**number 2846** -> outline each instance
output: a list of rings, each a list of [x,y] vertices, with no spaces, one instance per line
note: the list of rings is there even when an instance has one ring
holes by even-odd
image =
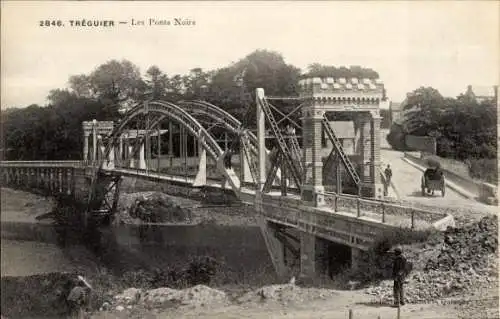
[[[60,20],[42,20],[44,21],[39,21],[39,26],[43,27],[58,26],[63,26],[63,22]]]

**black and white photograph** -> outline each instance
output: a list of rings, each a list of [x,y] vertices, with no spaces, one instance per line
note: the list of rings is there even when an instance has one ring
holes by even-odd
[[[500,73],[500,1],[42,1],[2,0],[1,4],[1,92],[0,131],[1,319],[143,319],[207,318],[219,319],[500,319],[498,273],[498,116]]]

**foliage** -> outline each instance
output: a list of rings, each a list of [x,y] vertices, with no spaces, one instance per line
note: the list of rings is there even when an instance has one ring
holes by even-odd
[[[123,280],[126,286],[147,289],[154,289],[162,287],[184,288],[201,284],[208,285],[216,274],[220,264],[214,259],[207,256],[201,256],[193,258],[182,267],[165,268],[165,269],[156,268],[148,270],[141,269],[136,271],[129,271],[123,274]]]
[[[78,97],[65,91],[52,91],[50,97],[54,103],[46,107],[35,105],[9,112],[2,116],[2,127],[4,131],[5,143],[8,150],[6,156],[8,160],[73,160],[81,158],[82,143],[81,122],[94,119],[106,120],[114,117],[99,101]]]
[[[68,88],[57,88],[50,91],[47,98],[50,103],[46,106],[32,105],[28,107],[3,111],[1,117],[4,140],[3,148],[7,150],[5,156],[7,160],[71,160],[80,159],[83,144],[81,123],[92,119],[117,121],[121,117],[120,113],[145,98],[163,99],[174,101],[185,99],[197,99],[206,100],[222,107],[243,121],[247,126],[252,124],[253,119],[252,114],[253,95],[256,87],[263,87],[268,95],[294,95],[300,73],[299,69],[286,63],[280,53],[258,49],[239,61],[219,70],[207,71],[200,68],[194,68],[186,75],[176,74],[168,75],[155,65],[148,68],[142,78],[139,68],[128,60],[111,60],[97,67],[89,73],[69,76]]]
[[[386,280],[392,277],[393,254],[390,249],[398,245],[427,244],[436,244],[441,240],[442,235],[437,229],[416,230],[418,231],[402,228],[394,230],[390,230],[379,235],[375,240],[369,250],[362,254],[358,264],[358,268],[354,270],[346,270],[346,275],[352,279],[359,281],[363,284],[371,284],[380,282],[382,280]]]
[[[468,96],[462,95],[455,98],[443,98],[439,92],[432,88],[421,87],[409,94],[404,109],[406,113],[402,125],[393,124],[387,138],[392,147],[399,150],[407,150],[404,144],[404,135],[409,134],[419,136],[431,136],[436,138],[437,144],[437,155],[460,160],[491,159],[496,158],[497,150],[496,106],[494,100],[478,102]]]
[[[147,98],[171,100],[194,99],[206,100],[221,107],[242,121],[247,128],[256,125],[253,109],[255,88],[263,87],[267,95],[289,96],[297,94],[297,84],[301,74],[300,69],[287,63],[281,53],[265,50],[256,50],[234,63],[216,70],[204,70],[198,67],[192,69],[185,75],[177,74],[169,75],[155,65],[148,68],[142,77],[138,66],[127,60],[110,60],[88,73],[70,76],[67,88],[54,88],[48,95],[49,104],[44,107],[37,105],[2,112],[2,126],[7,160],[68,160],[81,158],[82,142],[81,122],[95,119],[116,121],[120,119],[120,112]],[[496,158],[497,141],[496,136],[496,106],[490,101],[479,103],[467,96],[461,96],[456,99],[443,98],[436,89],[421,87],[409,94],[405,111],[409,112],[403,125],[393,124],[387,139],[394,149],[405,150],[404,139],[406,134],[436,136],[438,155],[460,159]],[[358,66],[338,67],[312,63],[303,76],[379,78],[378,73],[371,69]],[[296,101],[273,101],[274,106],[282,110],[295,108]],[[382,110],[382,127],[389,127],[390,117],[386,110]],[[299,123],[300,112],[296,112],[290,119]],[[336,116],[336,120],[349,118]],[[214,134],[221,133],[214,128]]]
[[[379,79],[379,74],[375,71],[369,68],[365,68],[358,66],[350,66],[350,68],[343,67],[339,67],[323,65],[318,63],[313,63],[308,66],[308,72],[303,76],[312,77],[318,77],[351,78],[357,78],[362,79],[366,78],[371,79]]]
[[[406,134],[404,131],[403,126],[399,124],[393,123],[391,127],[390,131],[386,138],[387,138],[387,141],[392,148],[396,150],[402,151],[406,150],[405,141]]]
[[[469,172],[471,177],[475,178],[494,184],[498,184],[498,176],[497,172],[498,168],[498,164],[497,159],[471,159],[467,161],[469,165]]]

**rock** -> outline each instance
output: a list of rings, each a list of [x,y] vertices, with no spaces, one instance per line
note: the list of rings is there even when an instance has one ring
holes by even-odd
[[[130,305],[135,304],[138,302],[141,297],[141,290],[136,288],[130,288],[125,290],[120,294],[114,297],[117,303],[121,303],[126,305]]]
[[[153,306],[159,306],[163,304],[167,301],[176,299],[179,292],[178,290],[169,288],[167,287],[162,287],[164,288],[160,288],[149,290],[144,294],[143,301]]]
[[[416,252],[409,258],[422,264],[421,268],[412,272],[408,278],[409,282],[405,287],[405,295],[407,303],[435,302],[449,296],[462,295],[468,290],[486,288],[492,280],[497,281],[497,271],[498,265],[497,258],[497,216],[484,218],[473,224],[460,228],[449,228],[442,238],[442,245],[435,246],[436,254],[431,257],[422,260],[421,251]],[[365,292],[384,302],[392,302],[392,282],[388,280],[380,283],[379,287],[369,287]]]

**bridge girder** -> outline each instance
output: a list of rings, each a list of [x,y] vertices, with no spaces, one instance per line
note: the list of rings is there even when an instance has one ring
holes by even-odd
[[[167,118],[173,120],[178,123],[199,141],[202,148],[206,150],[209,156],[213,158],[217,163],[221,163],[225,153],[213,136],[188,110],[199,114],[206,114],[216,118],[225,122],[228,129],[238,133],[241,123],[226,112],[208,103],[198,101],[194,102],[183,101],[182,107],[172,102],[157,100],[143,102],[137,105],[125,114],[124,118],[111,134],[104,153],[104,162],[109,161],[109,155],[119,143],[120,136],[131,121],[143,115],[158,115],[155,119],[149,123],[146,131],[154,131],[160,123]],[[238,177],[230,173],[229,170],[217,164],[218,169],[230,183],[234,191],[238,191],[240,184]],[[143,142],[146,136],[142,136],[137,141],[134,152],[135,153]],[[189,110],[184,109],[189,105]]]

